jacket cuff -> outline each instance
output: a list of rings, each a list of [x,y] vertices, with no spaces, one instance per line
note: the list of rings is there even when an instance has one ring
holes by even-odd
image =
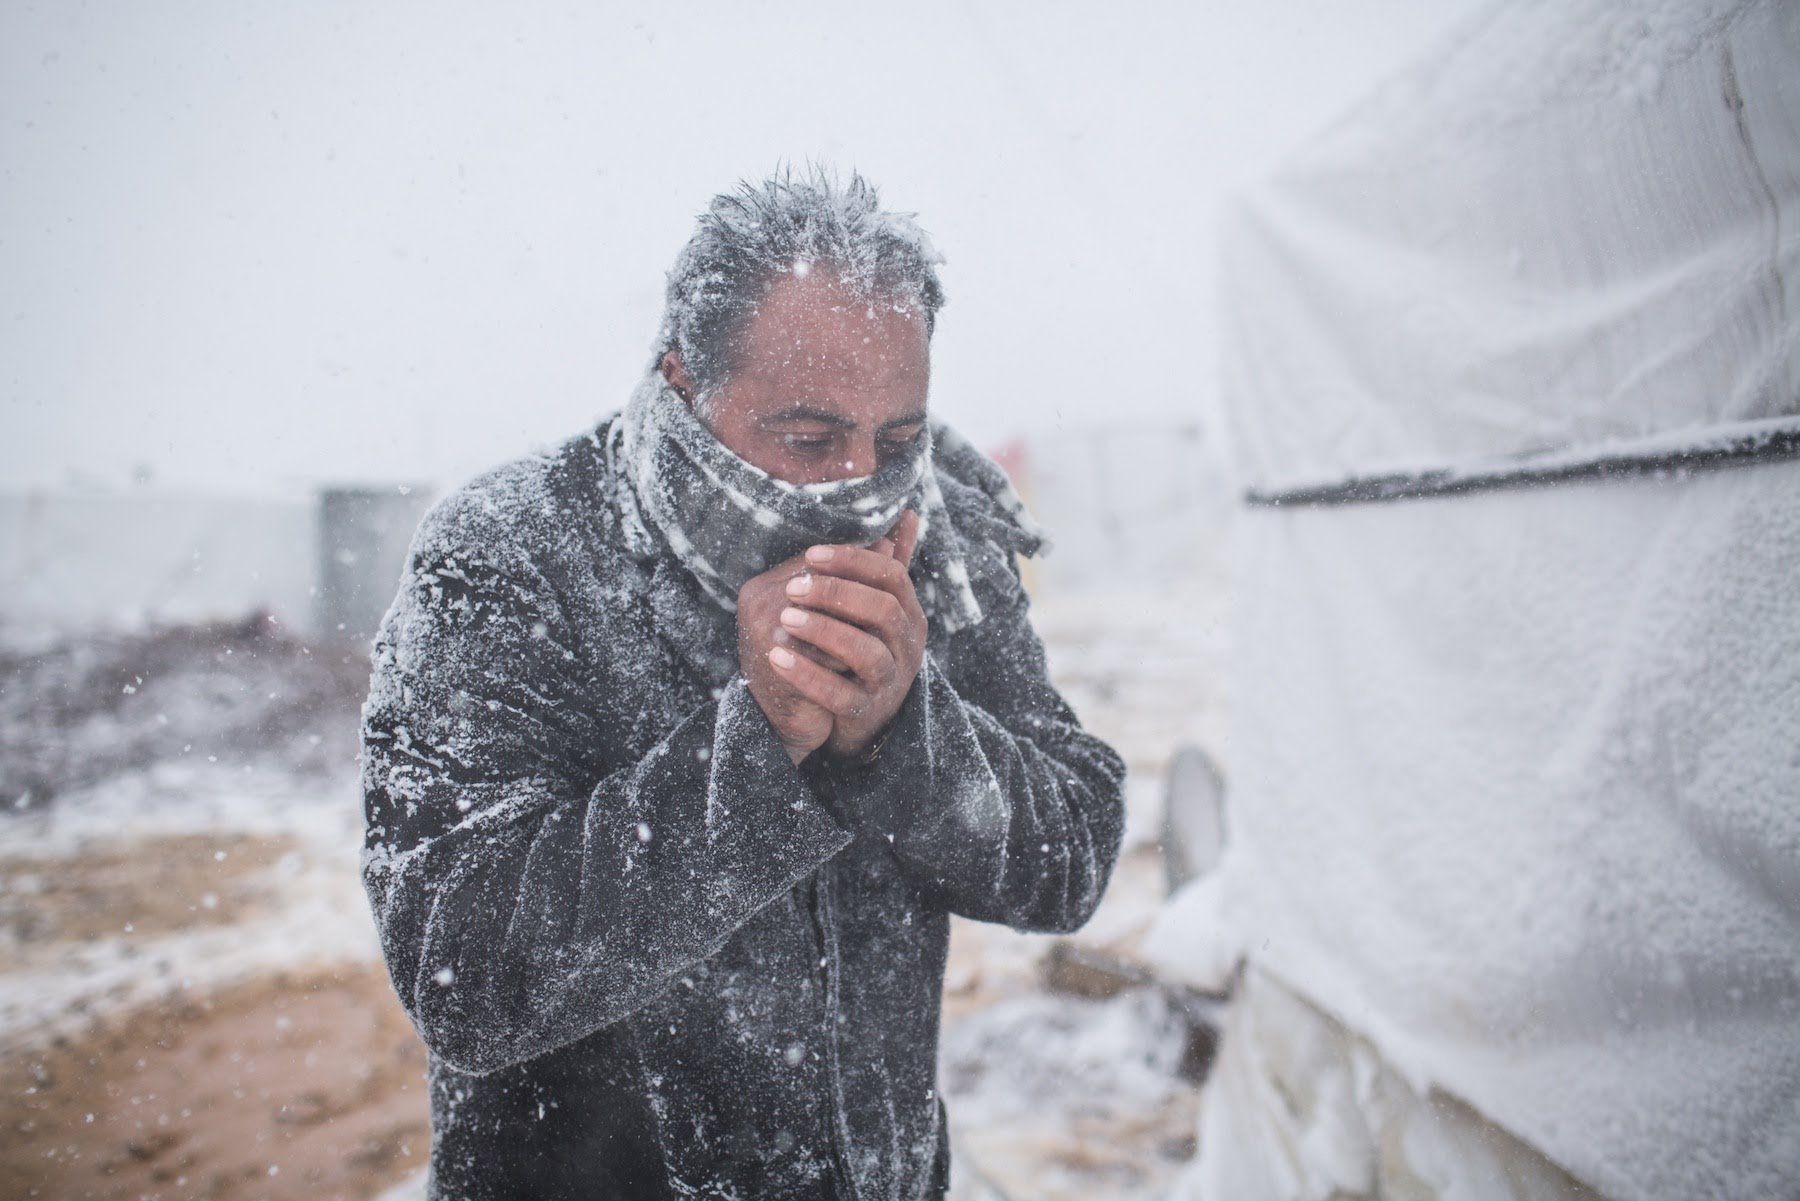
[[[807,843],[816,839],[840,840],[846,829],[833,808],[822,801],[815,783],[795,764],[743,677],[735,675],[721,691],[717,704],[710,751],[711,769],[707,776],[707,809],[709,821],[729,817],[730,809],[742,795],[759,794],[786,797],[794,821],[787,835]],[[720,787],[734,781],[736,788]]]
[[[851,828],[875,834],[892,843],[935,843],[942,839],[968,844],[991,843],[995,836],[1004,837],[1007,813],[986,758],[958,694],[928,653],[910,692],[888,728],[878,756],[867,766],[831,758],[812,782],[821,802]]]

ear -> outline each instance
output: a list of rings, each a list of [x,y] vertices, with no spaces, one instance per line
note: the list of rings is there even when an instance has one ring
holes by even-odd
[[[693,401],[694,389],[691,380],[676,350],[668,350],[660,360],[659,369],[664,378],[682,399],[691,405]]]

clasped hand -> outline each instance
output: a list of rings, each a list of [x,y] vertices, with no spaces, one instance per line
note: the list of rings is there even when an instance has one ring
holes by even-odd
[[[928,624],[907,571],[918,539],[918,515],[904,512],[891,533],[870,547],[818,545],[748,581],[739,592],[737,616],[740,667],[751,690],[796,765],[822,746],[835,755],[854,757],[866,754],[893,719],[911,689],[923,659]]]

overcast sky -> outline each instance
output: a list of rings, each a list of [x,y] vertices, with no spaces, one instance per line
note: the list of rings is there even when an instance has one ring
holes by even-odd
[[[158,486],[289,491],[323,481],[414,481],[441,486],[502,459],[557,441],[619,406],[649,359],[665,271],[710,194],[790,159],[861,169],[893,207],[916,212],[944,254],[948,302],[934,347],[933,406],[986,446],[1022,430],[1204,417],[1214,391],[1212,225],[1223,190],[1255,175],[1478,7],[1478,0],[1241,0],[1156,4],[718,4],[10,3],[0,8],[0,486],[120,486],[145,473]]]

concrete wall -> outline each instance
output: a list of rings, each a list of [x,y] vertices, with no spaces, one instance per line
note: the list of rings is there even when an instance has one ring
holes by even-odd
[[[94,494],[38,492],[0,494],[0,619],[31,625],[129,624],[230,618],[261,610],[312,639],[366,641],[396,588],[407,542],[430,497],[422,490],[387,486],[363,489],[330,489],[317,495],[265,498],[137,491]]]

